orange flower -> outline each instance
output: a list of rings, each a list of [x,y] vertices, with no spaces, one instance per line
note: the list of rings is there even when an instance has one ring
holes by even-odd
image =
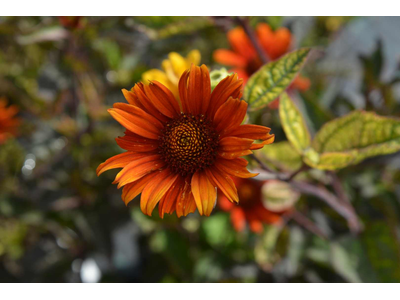
[[[263,230],[263,224],[278,224],[281,222],[283,213],[287,212],[287,209],[280,211],[271,211],[266,208],[262,200],[262,189],[265,184],[268,184],[268,181],[262,181],[251,179],[234,178],[233,180],[238,188],[239,197],[241,201],[239,205],[235,205],[228,200],[225,195],[221,194],[219,196],[219,207],[225,211],[229,211],[231,215],[231,221],[236,231],[243,231],[246,225],[246,221],[249,224],[250,230],[256,233],[261,233]]]
[[[214,52],[214,60],[221,64],[234,67],[231,71],[237,73],[246,83],[250,76],[258,70],[263,64],[251,42],[247,35],[242,28],[236,28],[228,32],[228,40],[233,50],[219,49]],[[272,30],[268,24],[261,23],[257,25],[256,32],[257,38],[260,45],[269,59],[274,60],[288,52],[292,40],[292,36],[290,32],[287,28],[280,28],[274,32]],[[303,91],[307,90],[310,85],[309,79],[299,76],[292,83],[291,88],[297,89]]]
[[[82,17],[78,16],[59,16],[58,19],[62,26],[66,28],[71,30],[78,29],[81,27],[82,23]]]
[[[128,151],[108,159],[97,168],[97,175],[114,168],[123,168],[116,176],[114,183],[118,184],[118,188],[123,187],[122,198],[126,205],[141,192],[140,206],[143,213],[150,215],[158,203],[159,216],[176,211],[178,217],[187,215],[197,209],[201,215],[209,216],[215,205],[217,188],[232,202],[239,202],[235,185],[230,176],[247,177],[257,176],[246,169],[247,161],[240,157],[273,142],[275,136],[269,134],[271,128],[255,125],[241,125],[247,111],[247,103],[240,100],[242,93],[242,81],[235,74],[225,78],[211,91],[209,71],[205,65],[198,67],[193,65],[183,73],[179,82],[179,104],[171,91],[157,81],[151,81],[149,85],[138,83],[130,91],[122,90],[129,104],[115,103],[113,108],[109,110],[110,114],[122,125],[126,128],[125,136],[116,139],[119,146]],[[261,140],[260,144],[254,141]]]
[[[10,136],[15,135],[16,135],[17,131],[17,128],[20,123],[19,119],[15,118],[15,115],[19,112],[18,108],[14,105],[7,107],[6,108],[7,102],[5,98],[0,98],[0,144],[4,143]]]

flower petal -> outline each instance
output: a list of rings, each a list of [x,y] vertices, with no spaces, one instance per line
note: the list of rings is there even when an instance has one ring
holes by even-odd
[[[213,56],[214,60],[220,64],[222,64],[228,66],[232,66],[236,67],[245,68],[247,65],[247,60],[242,56],[232,51],[224,49],[219,49],[215,51],[214,50]]]
[[[196,203],[193,196],[191,189],[190,180],[190,178],[187,178],[183,180],[180,192],[178,195],[176,203],[176,212],[178,217],[185,216],[190,213],[194,212],[196,208]]]
[[[248,218],[249,226],[251,231],[258,234],[262,233],[263,229],[263,226],[261,221],[257,219],[250,215]]]
[[[286,53],[289,49],[292,38],[290,31],[286,28],[283,27],[278,29],[277,31],[273,32],[269,25],[265,23],[259,23],[256,29],[256,33],[259,41],[261,45],[264,50],[268,55],[270,59],[274,60]]]
[[[154,178],[154,173],[149,173],[151,174],[146,175],[139,179],[134,182],[129,183],[123,187],[122,198],[125,204],[126,205],[142,192],[146,185]]]
[[[191,51],[190,51],[186,57],[187,62],[190,66],[193,62],[194,65],[199,65],[200,63],[201,58],[201,54],[199,50],[195,49]]]
[[[236,205],[228,200],[225,195],[224,195],[221,193],[219,193],[218,198],[218,204],[221,209],[228,212],[229,211],[231,211]]]
[[[170,188],[160,201],[158,207],[159,211],[159,215],[162,219],[164,217],[164,213],[166,213],[170,214],[176,210],[176,203],[181,194],[182,188],[184,184],[184,180],[180,177],[177,178],[177,179]]]
[[[161,113],[170,118],[173,118],[179,115],[180,111],[179,105],[177,101],[171,92],[165,86],[160,83],[156,81],[152,81],[148,86],[144,86],[147,95],[154,105]]]
[[[151,139],[147,139],[141,136],[132,133],[132,135],[124,135],[126,136],[116,138],[116,141],[119,146],[123,149],[134,152],[150,152],[156,150],[158,147],[158,141]]]
[[[228,174],[227,174],[214,166],[209,168],[205,170],[208,177],[220,190],[228,199],[229,201],[238,203],[239,200],[236,187],[233,181]]]
[[[190,191],[190,193],[182,193],[180,199],[179,197],[176,206],[176,212],[178,217],[185,216],[186,216],[190,213],[196,212],[195,211],[197,206],[193,195]]]
[[[233,136],[237,137],[246,138],[257,140],[263,140],[268,139],[270,135],[268,134],[271,130],[271,128],[266,127],[258,125],[247,124],[243,124],[236,128],[234,128],[228,131],[226,131],[225,135]]]
[[[169,81],[168,77],[166,73],[158,69],[150,69],[142,74],[142,80],[144,84],[146,84],[150,81],[151,81],[155,80],[164,84]]]
[[[250,150],[257,150],[262,148],[266,145],[271,144],[274,142],[275,137],[274,133],[273,135],[269,135],[268,138],[260,143],[253,143],[251,147],[250,146]]]
[[[251,145],[252,145],[253,141],[252,139],[239,138],[235,137],[225,137],[220,140],[219,145],[218,155],[223,158],[228,159],[233,159],[238,157],[241,156],[247,155],[253,153],[250,149]]]
[[[111,169],[118,168],[122,168],[124,167],[133,161],[137,159],[141,158],[145,156],[145,154],[142,154],[130,152],[125,152],[120,154],[119,154],[112,157],[108,159],[104,162],[99,165],[96,171],[97,175],[98,176],[104,172]]]
[[[203,114],[207,111],[209,105],[211,92],[211,86],[209,72],[205,64],[199,67],[192,64],[189,75],[187,98],[189,111],[186,111],[194,115]]]
[[[123,94],[128,103],[132,105],[136,106],[144,110],[145,110],[145,107],[143,106],[138,98],[134,92],[126,90],[127,89],[122,89]]]
[[[170,188],[178,177],[179,175],[171,172],[169,168],[164,170],[160,171],[144,189],[141,196],[141,200],[140,204],[142,212],[150,216],[151,216],[152,212],[157,204],[164,195]]]
[[[178,53],[176,52],[170,52],[168,55],[169,60],[171,63],[171,65],[175,74],[179,77],[179,75],[183,73],[188,67],[185,58]]]
[[[191,190],[194,197],[199,214],[209,216],[213,210],[216,200],[217,193],[216,192],[216,188],[210,181],[204,171],[198,171],[192,176],[191,185]]]
[[[179,95],[182,107],[183,112],[189,112],[188,93],[188,89],[187,89],[189,74],[189,70],[186,70],[181,76],[179,80],[178,87],[179,91]]]
[[[234,69],[230,69],[229,72],[234,73],[236,73],[238,77],[238,79],[242,79],[243,80],[243,84],[244,86],[247,82],[249,78],[252,74],[249,74],[246,69],[238,68],[232,68]],[[236,97],[239,98],[241,97]]]
[[[108,111],[113,117],[116,120],[123,126],[127,129],[139,135],[152,139],[157,139],[160,135],[160,131],[163,127],[162,123],[152,116],[153,115],[148,114],[141,109],[135,106],[123,103],[115,103],[113,109],[108,109]]]
[[[118,188],[129,183],[137,180],[149,173],[160,169],[165,166],[165,161],[162,160],[160,155],[147,155],[133,161],[124,167],[117,175],[113,183],[118,183]]]
[[[242,100],[234,99],[231,97],[224,103],[223,103],[217,111],[214,118],[214,123],[215,129],[223,135],[223,133],[240,126],[241,123],[245,117],[248,106],[246,102]]]
[[[311,82],[309,78],[304,77],[300,75],[298,75],[289,87],[289,88],[296,89],[300,91],[305,91],[309,89],[311,84]]]
[[[250,60],[258,56],[250,40],[245,32],[242,28],[238,27],[238,28],[233,29],[228,32],[228,39],[231,45],[235,52],[236,52],[247,59],[248,60]]]
[[[221,170],[232,176],[234,176],[242,178],[249,178],[254,177],[258,175],[258,173],[250,173],[247,169],[246,167],[248,163],[245,159],[241,158],[229,159],[218,158],[215,163],[215,166]]]
[[[234,74],[227,77],[220,81],[220,83],[216,86],[211,94],[210,103],[208,109],[207,114],[213,121],[215,114],[222,104],[224,103],[231,97],[235,99],[240,99],[242,95],[242,88],[243,80],[238,78],[237,74]]]
[[[145,86],[143,83],[139,82],[132,88],[133,93],[134,92],[141,104],[144,108],[143,110],[147,113],[151,115],[164,122],[168,121],[168,118],[164,115],[157,109],[149,98],[145,91]]]
[[[233,208],[231,212],[231,221],[235,230],[239,232],[243,231],[246,225],[246,219],[245,214],[242,207],[239,207],[237,206]]]

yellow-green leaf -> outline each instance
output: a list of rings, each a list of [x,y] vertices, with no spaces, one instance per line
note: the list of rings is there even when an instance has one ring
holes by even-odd
[[[319,153],[325,153],[329,152],[330,162],[335,155],[330,152],[341,153],[343,159],[346,154],[349,164],[355,164],[369,157],[380,155],[388,154],[400,151],[400,119],[388,117],[379,116],[372,112],[356,111],[342,117],[331,121],[324,125],[314,138],[312,145],[313,149]],[[350,156],[354,156],[351,161]]]
[[[356,157],[356,151],[344,152],[328,152],[320,154],[315,151],[316,150],[309,148],[305,153],[303,159],[306,164],[314,168],[324,170],[333,170],[343,168],[353,163]]]
[[[310,48],[303,48],[287,54],[278,60],[269,63],[260,68],[260,70],[253,74],[248,81],[244,90],[244,98],[249,104],[249,109],[254,111],[262,108],[277,98],[290,84],[300,70],[306,60],[307,56],[310,51]]]
[[[302,164],[301,156],[297,152],[293,147],[287,140],[282,142],[274,143],[269,145],[255,152],[255,154],[258,158],[269,166],[278,169],[282,169],[288,171],[294,171],[300,168]]]
[[[279,106],[279,113],[282,125],[285,132],[287,138],[298,152],[301,154],[310,146],[311,142],[311,138],[304,119],[302,115],[296,106],[287,94],[283,93],[281,96]]]

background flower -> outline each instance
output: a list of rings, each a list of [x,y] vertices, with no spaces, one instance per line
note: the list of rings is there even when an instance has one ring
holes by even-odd
[[[278,224],[282,222],[282,215],[290,211],[294,202],[298,196],[294,200],[292,195],[290,198],[287,192],[284,197],[286,201],[290,201],[290,205],[281,206],[277,203],[283,200],[275,201],[277,195],[272,191],[275,180],[267,181],[269,180],[264,181],[255,179],[239,178],[233,178],[234,181],[237,187],[240,202],[236,205],[230,202],[223,194],[219,194],[219,206],[222,210],[230,212],[231,221],[234,227],[238,231],[243,231],[248,223],[250,230],[256,233],[261,233],[263,230],[263,224]],[[281,185],[278,193],[283,190]],[[269,203],[275,202],[275,206]],[[263,189],[267,191],[263,194]]]
[[[201,56],[200,51],[196,50],[191,50],[185,58],[178,53],[174,52],[170,52],[168,55],[168,59],[163,60],[162,65],[163,71],[156,69],[152,69],[147,71],[143,73],[142,78],[143,83],[148,84],[149,81],[157,81],[161,83],[167,87],[174,95],[179,100],[178,84],[180,78],[184,71],[190,68],[191,64],[198,66],[200,64]]]
[[[18,108],[14,105],[7,106],[7,100],[4,98],[0,98],[0,144],[4,143],[8,138],[17,134],[17,130],[20,123],[20,119],[16,118],[16,114],[19,112]]]
[[[259,69],[263,64],[255,49],[247,35],[243,29],[239,27],[229,31],[227,35],[232,50],[223,49],[219,49],[214,52],[214,60],[219,63],[224,65],[233,67],[230,71],[238,74],[239,78],[243,78],[244,82],[246,83],[249,77]],[[288,29],[283,27],[273,31],[269,25],[264,23],[259,23],[256,28],[256,32],[258,41],[267,56],[271,61],[277,59],[288,52],[293,41],[292,35]],[[310,86],[310,80],[299,75],[292,83],[291,88],[297,89],[301,91],[307,90]]]

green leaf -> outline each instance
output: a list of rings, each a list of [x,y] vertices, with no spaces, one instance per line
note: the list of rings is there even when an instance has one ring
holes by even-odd
[[[203,228],[206,240],[213,246],[225,246],[233,240],[233,235],[229,234],[229,230],[231,227],[228,214],[215,214],[205,219],[202,224],[202,228]]]
[[[368,256],[370,262],[380,281],[385,283],[394,282],[400,282],[400,268],[399,245],[396,233],[393,229],[389,227],[386,221],[370,221],[365,223],[366,227],[361,237],[362,241],[365,246],[364,248]]]
[[[303,159],[306,164],[314,168],[325,170],[333,170],[343,168],[351,164],[355,159],[356,155],[356,151],[346,152],[340,153],[342,152],[329,152],[321,154],[317,153],[314,149],[309,149],[305,151]]]
[[[244,90],[244,98],[249,104],[251,110],[258,110],[264,107],[274,100],[288,87],[302,67],[310,51],[310,48],[303,48],[287,54],[280,59],[269,63],[265,65],[258,71],[250,77]]]
[[[301,154],[310,146],[311,142],[311,138],[304,119],[302,115],[296,106],[290,98],[286,92],[281,95],[279,106],[279,113],[282,125],[286,135],[288,139],[297,151],[297,152]]]
[[[297,152],[293,147],[287,140],[282,142],[274,143],[269,145],[255,152],[255,154],[258,158],[269,166],[273,165],[272,166],[276,168],[285,170],[290,171],[294,171],[300,168],[302,164],[301,156]]]
[[[334,270],[349,282],[358,283],[362,281],[357,271],[357,257],[355,257],[354,253],[349,252],[345,247],[336,242],[332,242],[330,246],[330,259]]]
[[[122,56],[120,46],[114,41],[110,39],[99,39],[94,42],[94,43],[93,47],[106,57],[106,59],[110,68],[114,70],[117,70],[121,64]]]
[[[345,116],[329,122],[320,129],[313,141],[312,146],[315,151],[320,154],[318,159],[313,161],[305,159],[306,163],[319,168],[331,170],[344,167],[351,164],[355,164],[369,157],[393,153],[400,150],[400,119],[379,116],[372,112],[356,111]],[[310,154],[305,156],[309,158]]]
[[[282,231],[282,227],[277,226],[273,225],[267,225],[264,231],[262,236],[258,239],[254,250],[255,260],[257,264],[261,266],[261,268],[265,269],[269,269],[273,265],[277,258],[275,251],[279,236]]]

